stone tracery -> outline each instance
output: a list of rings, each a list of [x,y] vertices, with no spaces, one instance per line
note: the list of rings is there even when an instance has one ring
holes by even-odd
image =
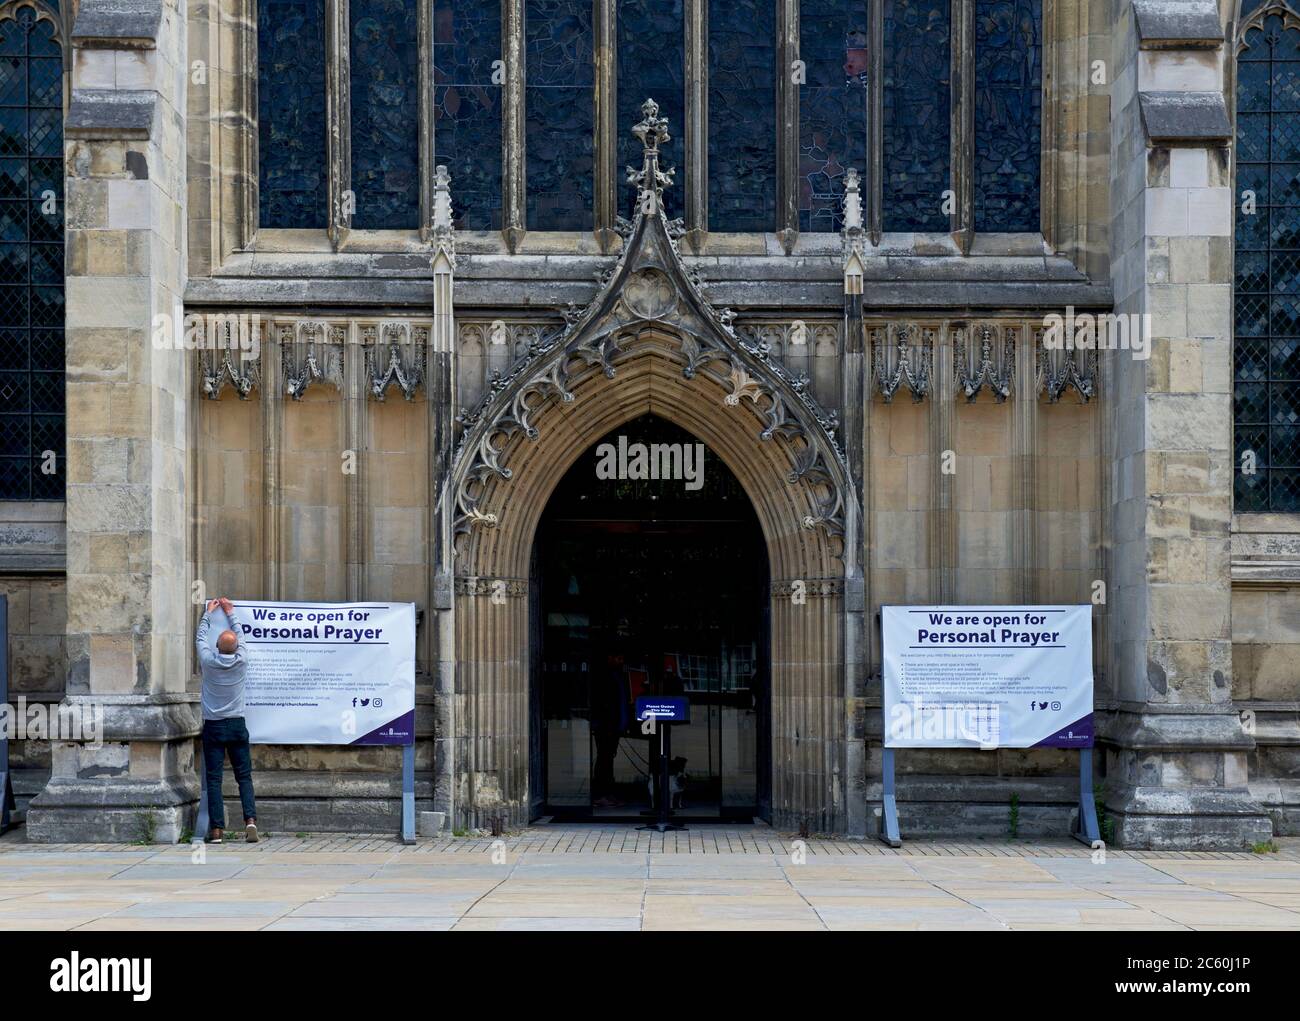
[[[663,211],[662,190],[673,183],[673,171],[659,168],[660,145],[669,140],[666,123],[653,99],[642,107],[644,118],[632,131],[643,144],[643,167],[628,169],[628,180],[639,189],[634,217],[628,224],[624,253],[588,307],[567,313],[564,326],[545,334],[506,374],[494,376],[480,405],[460,414],[461,434],[452,481],[455,503],[454,533],[463,536],[476,525],[496,526],[500,516],[482,505],[492,479],[509,481],[513,474],[503,459],[514,437],[538,438],[537,415],[552,401],[572,403],[577,383],[594,368],[614,379],[619,361],[640,346],[648,327],[663,325],[654,333],[677,338],[667,353],[681,365],[684,380],[704,379],[723,390],[723,404],[737,408],[745,398],[762,420],[759,440],[780,439],[791,457],[787,483],[809,489],[809,507],[802,524],[841,538],[845,533],[847,466],[836,436],[837,414],[821,407],[810,391],[808,377],[791,373],[774,358],[765,340],[744,338],[737,330],[733,310],[713,308],[682,261],[678,246],[681,226],[670,222]]]

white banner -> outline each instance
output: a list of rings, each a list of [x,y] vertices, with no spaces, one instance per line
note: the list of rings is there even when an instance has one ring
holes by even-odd
[[[882,608],[885,747],[1086,748],[1093,746],[1092,606],[1071,606],[907,606]]]
[[[240,601],[233,604],[250,655],[245,687],[245,718],[251,742],[267,744],[404,745],[414,742],[415,608],[413,603],[346,603],[322,604]]]

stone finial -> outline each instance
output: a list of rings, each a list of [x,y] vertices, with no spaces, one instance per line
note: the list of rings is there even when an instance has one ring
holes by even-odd
[[[660,145],[670,140],[670,136],[667,129],[668,122],[666,118],[659,117],[659,104],[651,98],[647,98],[642,107],[643,120],[632,128],[633,134],[640,140],[647,151],[658,151]]]
[[[652,99],[648,98],[642,105],[643,120],[632,127],[632,132],[643,144],[643,163],[641,168],[626,167],[626,181],[638,189],[636,216],[662,214],[662,190],[674,183],[675,169],[664,171],[659,168],[659,146],[671,139],[667,129],[668,120],[658,116],[660,106]]]
[[[433,203],[433,227],[436,235],[448,233],[453,229],[452,208],[450,193],[450,177],[448,167],[444,164],[439,164],[436,168],[435,173]]]
[[[844,275],[844,288],[847,295],[859,295],[863,293],[863,283],[865,272],[864,260],[866,235],[863,218],[860,177],[856,168],[848,167],[845,174],[845,192],[842,205],[843,215],[842,238],[845,258]]]
[[[859,173],[856,168],[850,167],[846,169],[845,180],[845,193],[843,201],[843,228],[846,234],[863,230],[863,220]]]

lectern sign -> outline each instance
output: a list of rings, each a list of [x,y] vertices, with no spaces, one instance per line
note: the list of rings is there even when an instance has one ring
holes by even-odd
[[[1068,606],[906,606],[882,608],[885,747],[890,748],[925,747],[1092,748],[1093,740],[1092,608],[1087,605]]]

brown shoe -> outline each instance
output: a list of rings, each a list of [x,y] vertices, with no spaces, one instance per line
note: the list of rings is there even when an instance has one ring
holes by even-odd
[[[205,843],[216,844],[223,844],[223,831],[218,828],[213,828],[210,833]]]
[[[259,842],[259,835],[255,822],[249,822],[246,826],[246,841],[249,843],[255,843]]]

